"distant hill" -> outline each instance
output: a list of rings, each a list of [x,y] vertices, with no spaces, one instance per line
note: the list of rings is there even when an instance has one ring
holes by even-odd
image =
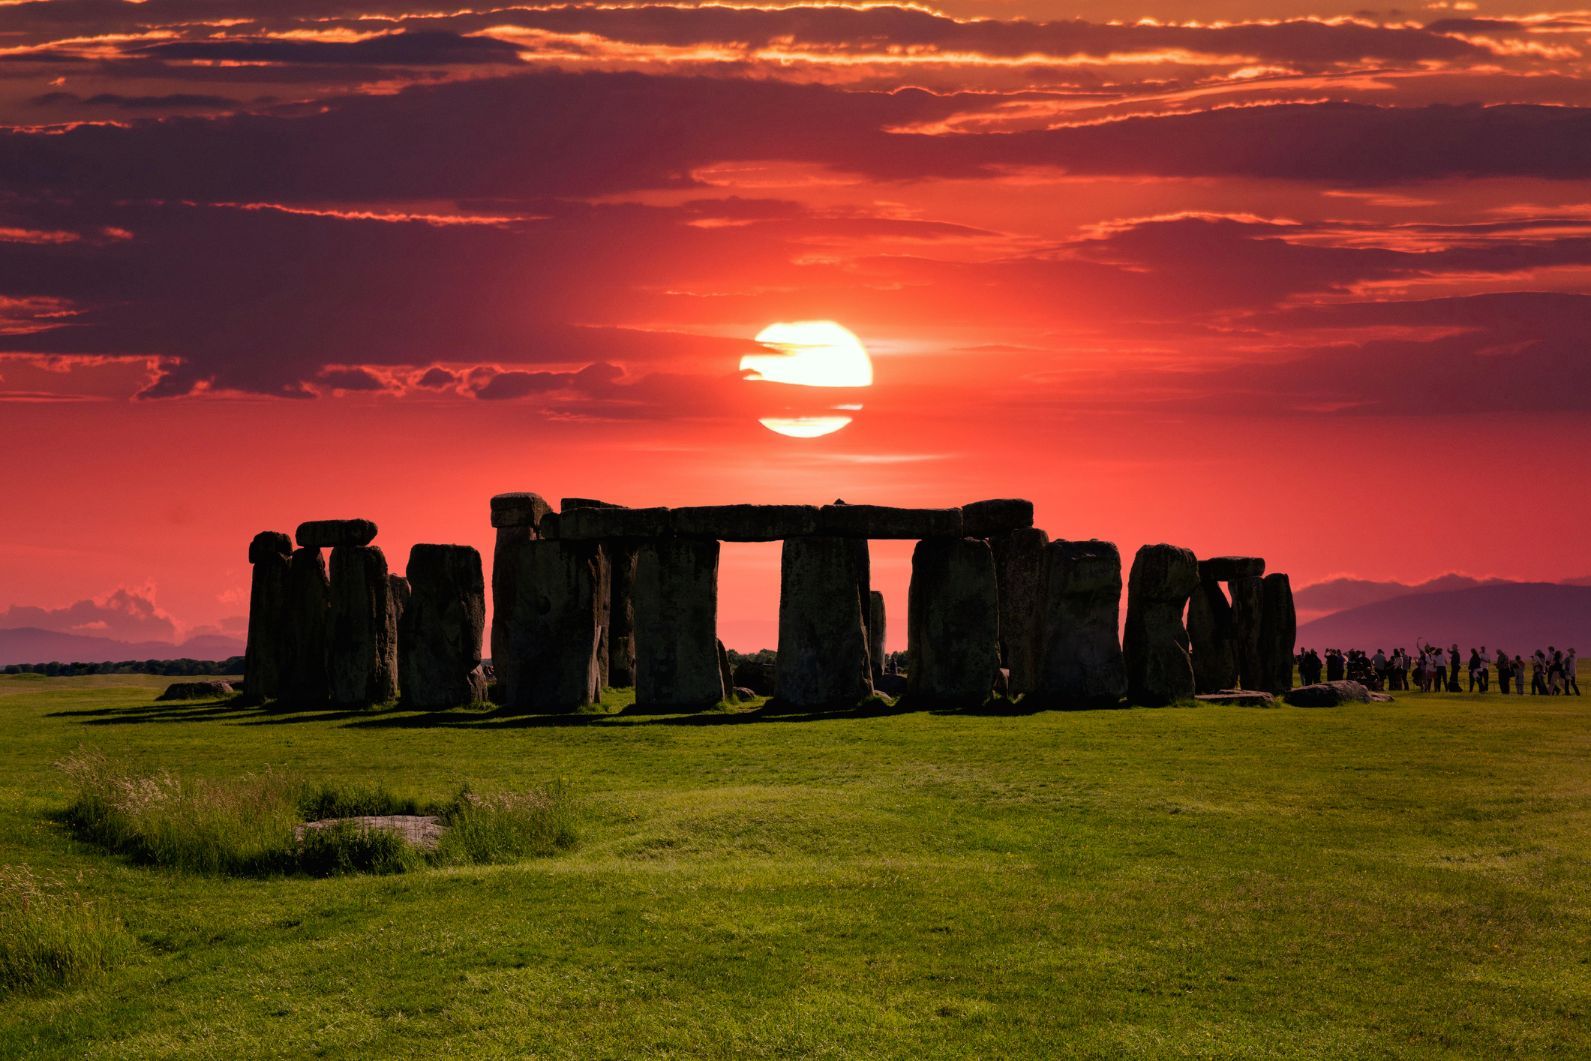
[[[245,646],[240,639],[224,635],[204,635],[179,643],[151,641],[133,642],[26,627],[0,630],[0,665],[53,662],[98,662],[153,659],[162,660],[189,658],[200,660],[223,660],[243,654]]]
[[[1494,579],[1480,579],[1458,574],[1448,574],[1420,583],[1406,583],[1390,580],[1383,581],[1352,578],[1337,578],[1295,589],[1295,605],[1302,619],[1309,619],[1411,594],[1439,592],[1464,589],[1485,585],[1503,584],[1508,580]]]
[[[1544,583],[1499,582],[1446,591],[1409,593],[1337,612],[1299,625],[1297,644],[1301,647],[1329,647],[1374,649],[1413,648],[1419,639],[1444,645],[1458,642],[1462,648],[1485,646],[1525,654],[1550,644],[1591,654],[1591,586]]]

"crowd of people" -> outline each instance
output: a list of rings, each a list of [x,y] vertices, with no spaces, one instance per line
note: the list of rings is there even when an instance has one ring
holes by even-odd
[[[1301,682],[1306,684],[1347,679],[1357,681],[1376,691],[1466,692],[1460,681],[1467,668],[1467,692],[1489,692],[1495,671],[1497,691],[1502,694],[1526,695],[1527,671],[1531,695],[1581,695],[1577,680],[1576,650],[1562,651],[1553,646],[1537,650],[1529,658],[1499,650],[1493,655],[1485,646],[1470,649],[1466,660],[1456,643],[1444,650],[1440,646],[1420,644],[1412,655],[1400,646],[1389,655],[1380,647],[1372,655],[1360,650],[1325,649],[1324,657],[1312,648],[1303,650],[1295,657]]]

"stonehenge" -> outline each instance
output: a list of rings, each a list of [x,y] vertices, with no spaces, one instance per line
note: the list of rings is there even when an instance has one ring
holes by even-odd
[[[249,555],[252,570],[249,612],[245,656],[245,676],[244,691],[250,700],[262,703],[279,695],[286,650],[284,642],[287,616],[291,544],[287,535],[277,532],[261,532],[250,542]]]
[[[1289,579],[1253,556],[1199,558],[1183,547],[1150,544],[1137,551],[1127,580],[1125,633],[1118,634],[1124,585],[1121,555],[1110,541],[1056,539],[1033,524],[1033,505],[1022,499],[992,499],[950,508],[904,508],[861,504],[628,507],[589,498],[563,498],[556,510],[540,494],[513,491],[489,499],[493,546],[489,601],[480,552],[467,545],[415,544],[402,573],[389,570],[373,521],[357,519],[307,521],[293,534],[263,531],[250,542],[251,584],[244,688],[253,702],[350,709],[394,702],[419,710],[445,709],[490,699],[509,711],[573,712],[601,702],[605,686],[633,687],[636,705],[653,710],[702,710],[754,691],[794,708],[854,706],[883,686],[924,707],[968,708],[1003,695],[1050,707],[1147,706],[1285,692],[1291,687],[1297,621]],[[716,629],[721,542],[782,542],[777,662],[732,664]],[[887,669],[885,601],[871,586],[870,540],[914,540],[907,608],[907,662],[902,674]]]
[[[921,540],[914,549],[908,601],[908,646],[907,695],[915,702],[953,707],[978,706],[989,699],[1000,671],[998,590],[992,552],[986,540],[967,538],[938,538]]]
[[[679,538],[647,541],[639,549],[634,586],[634,634],[636,646],[635,703],[652,708],[701,708],[719,703],[726,695],[717,652],[717,575],[720,544],[716,541]]]
[[[782,547],[778,640],[774,697],[783,704],[796,707],[818,707],[856,703],[874,691],[868,628],[871,594],[864,587],[865,576],[859,568],[865,560],[865,542],[860,560],[855,540],[835,537],[787,538]]]
[[[431,709],[466,705],[486,698],[486,684],[480,665],[485,616],[485,594],[480,554],[472,547],[456,545],[416,544],[411,551],[407,567],[408,600],[401,613],[399,649],[401,699],[412,707]]]
[[[502,701],[507,708],[571,711],[600,700],[599,651],[607,608],[607,587],[600,545],[594,542],[540,539],[524,543],[519,557]]]
[[[1198,580],[1198,563],[1192,551],[1168,544],[1146,545],[1137,552],[1129,577],[1128,609],[1122,648],[1128,677],[1128,696],[1135,702],[1151,707],[1191,698],[1195,692],[1188,633],[1182,617]]]
[[[1043,599],[1034,694],[1041,703],[1057,706],[1116,706],[1126,693],[1126,672],[1121,643],[1118,635],[1122,584],[1121,559],[1116,546],[1108,541],[1060,541],[1050,543],[1044,550]]]
[[[1276,694],[1285,693],[1292,689],[1297,622],[1296,613],[1289,577],[1281,572],[1265,575],[1262,581],[1261,641],[1262,674],[1260,690]]]
[[[330,559],[330,602],[327,620],[327,673],[330,704],[335,707],[358,707],[394,701],[397,695],[397,632],[386,559],[379,547],[368,545],[339,545],[332,549]]]
[[[1045,532],[1031,526],[997,533],[989,538],[995,562],[999,594],[1000,641],[1002,662],[1009,672],[1009,694],[1014,695],[1030,692],[1035,687],[1039,665],[1045,556],[1050,536]],[[1031,520],[1030,506],[1026,517]]]

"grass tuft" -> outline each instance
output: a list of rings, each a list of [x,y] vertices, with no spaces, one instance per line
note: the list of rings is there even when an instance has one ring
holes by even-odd
[[[0,866],[0,996],[71,985],[94,979],[122,960],[132,950],[132,939],[118,920],[80,897],[61,888],[60,883],[37,876],[27,866]]]
[[[442,807],[395,795],[382,786],[310,785],[274,769],[221,781],[181,778],[168,772],[148,774],[127,771],[99,752],[82,752],[58,764],[78,788],[64,818],[80,837],[143,864],[202,874],[254,877],[294,874],[328,876],[352,873],[399,873],[437,863],[497,862],[554,853],[573,844],[576,823],[566,787],[560,782],[526,793],[478,797],[466,786],[452,802]],[[309,830],[299,828],[307,821],[370,816],[439,815],[449,829],[435,850],[419,849],[396,831],[346,822]]]
[[[443,816],[448,829],[439,843],[438,854],[440,861],[459,863],[501,863],[527,857],[550,855],[571,847],[576,839],[574,806],[566,784],[558,780],[526,793],[503,793],[484,796],[472,792],[468,786],[462,788]]]

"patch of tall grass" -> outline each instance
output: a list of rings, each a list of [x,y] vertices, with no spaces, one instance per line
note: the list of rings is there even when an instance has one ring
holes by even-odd
[[[431,864],[487,863],[555,853],[575,842],[575,812],[566,786],[560,782],[527,792],[479,796],[466,786],[448,804],[436,805],[393,794],[385,788],[311,784],[276,769],[222,780],[184,778],[169,772],[132,772],[97,752],[82,752],[59,763],[78,790],[64,817],[79,836],[140,863],[196,873],[241,876],[404,872]],[[306,831],[304,822],[387,815],[436,815],[447,829],[435,847],[418,847],[393,830],[346,821]]]
[[[576,839],[574,805],[565,783],[558,781],[529,792],[480,795],[464,787],[442,815],[447,828],[440,841],[437,854],[444,861],[459,863],[495,863],[553,854],[572,845]]]
[[[65,889],[59,882],[38,876],[25,866],[0,866],[0,996],[54,987],[67,986],[95,978],[123,959],[132,950],[132,939],[118,919],[96,905]]]

